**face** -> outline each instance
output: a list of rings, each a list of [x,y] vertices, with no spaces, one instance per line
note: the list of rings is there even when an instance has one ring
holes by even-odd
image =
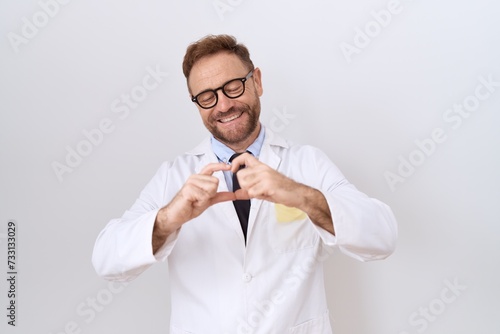
[[[260,114],[260,98],[262,94],[261,75],[260,69],[256,68],[252,77],[245,82],[245,91],[243,95],[234,99],[227,98],[221,90],[217,90],[218,100],[216,105],[209,109],[203,109],[196,103],[205,126],[213,136],[236,151],[244,150],[256,139],[260,130],[259,118]],[[220,53],[202,58],[193,66],[188,81],[189,93],[194,96],[207,89],[216,89],[232,79],[245,77],[249,71],[237,56],[226,53]]]

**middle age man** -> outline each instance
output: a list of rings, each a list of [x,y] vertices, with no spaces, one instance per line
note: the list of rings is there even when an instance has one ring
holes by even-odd
[[[183,67],[192,101],[196,104],[203,122],[211,135],[196,148],[162,165],[130,210],[119,219],[113,219],[99,235],[94,252],[94,266],[99,274],[108,279],[131,280],[155,263],[168,260],[172,301],[170,333],[201,333],[205,334],[238,333],[276,333],[331,334],[323,278],[323,262],[336,246],[344,253],[362,261],[386,258],[393,251],[397,232],[395,219],[388,206],[359,192],[321,151],[310,146],[293,145],[260,124],[260,97],[263,92],[261,71],[252,64],[247,48],[228,35],[206,37],[189,46],[184,59]],[[241,214],[237,204],[245,201],[249,215]],[[233,182],[239,183],[241,189],[233,191]],[[231,160],[234,153],[244,153]]]

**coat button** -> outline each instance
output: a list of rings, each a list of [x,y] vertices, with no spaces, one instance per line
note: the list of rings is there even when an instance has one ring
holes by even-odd
[[[252,280],[252,276],[248,273],[244,273],[243,276],[243,281],[246,282],[250,282]]]

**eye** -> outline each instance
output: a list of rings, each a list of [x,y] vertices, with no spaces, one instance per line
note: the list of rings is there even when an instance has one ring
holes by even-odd
[[[236,95],[240,93],[241,93],[243,86],[242,82],[238,79],[239,80],[235,80],[228,83],[224,86],[224,92],[229,95]]]
[[[200,94],[197,99],[200,103],[204,104],[208,104],[213,102],[215,100],[215,96],[213,92],[207,92]]]

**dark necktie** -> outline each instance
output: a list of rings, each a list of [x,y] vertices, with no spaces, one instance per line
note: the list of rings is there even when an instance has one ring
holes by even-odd
[[[243,232],[246,244],[246,237],[247,233],[248,221],[250,209],[250,200],[234,200],[233,203],[237,213]],[[241,188],[236,175],[238,173],[234,173],[232,177],[233,187],[233,192]],[[230,163],[232,160],[243,153],[247,152],[243,152],[241,153],[237,153],[233,154],[229,160]],[[240,170],[246,166],[242,165],[239,169]]]

